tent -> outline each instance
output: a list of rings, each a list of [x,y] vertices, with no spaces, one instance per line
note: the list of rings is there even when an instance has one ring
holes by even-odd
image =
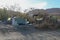
[[[22,18],[18,18],[14,17],[13,19],[12,17],[12,25],[23,25],[27,24],[27,20]]]

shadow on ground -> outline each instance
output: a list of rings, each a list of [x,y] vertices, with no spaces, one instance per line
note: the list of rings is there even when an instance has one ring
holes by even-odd
[[[29,35],[32,33],[41,33],[54,31],[60,32],[60,28],[58,29],[50,30],[52,29],[37,29],[32,26],[27,27],[23,27],[17,26],[19,27],[15,27],[16,32],[20,32],[21,34],[26,36],[26,35],[30,34]]]
[[[53,30],[49,29],[37,29],[32,26],[27,25],[29,26],[25,25],[17,26],[11,26],[13,27],[9,26],[9,27],[5,25],[2,25],[5,27],[1,28],[0,27],[0,32],[5,35],[7,32],[9,34],[11,32],[17,32],[21,33],[21,34],[26,36],[27,35],[31,35],[31,33],[40,33],[38,32],[42,33],[50,31],[56,31],[60,32],[60,29]],[[8,27],[8,28],[7,29],[7,27]]]

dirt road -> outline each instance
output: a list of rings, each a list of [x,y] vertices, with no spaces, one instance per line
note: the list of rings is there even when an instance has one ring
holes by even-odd
[[[30,27],[31,28],[27,27],[29,28],[14,28],[13,26],[7,25],[0,25],[0,40],[60,40],[60,30],[38,30],[34,28]]]

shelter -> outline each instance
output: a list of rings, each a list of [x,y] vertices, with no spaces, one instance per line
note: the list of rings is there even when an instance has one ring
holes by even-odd
[[[27,24],[27,20],[22,18],[13,17],[12,20],[12,25],[23,25]]]

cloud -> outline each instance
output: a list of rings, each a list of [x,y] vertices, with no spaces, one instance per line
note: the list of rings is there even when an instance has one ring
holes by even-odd
[[[38,3],[32,7],[36,8],[43,9],[47,6],[47,2],[40,2],[42,3]]]
[[[40,9],[45,8],[46,5],[47,7],[47,2],[44,2],[32,3],[28,0],[0,0],[0,6],[1,8],[4,7],[8,6],[9,7],[12,5],[18,4],[16,5],[18,6],[23,10],[33,7],[34,8],[39,8]],[[31,1],[32,1],[33,0],[31,0]]]

